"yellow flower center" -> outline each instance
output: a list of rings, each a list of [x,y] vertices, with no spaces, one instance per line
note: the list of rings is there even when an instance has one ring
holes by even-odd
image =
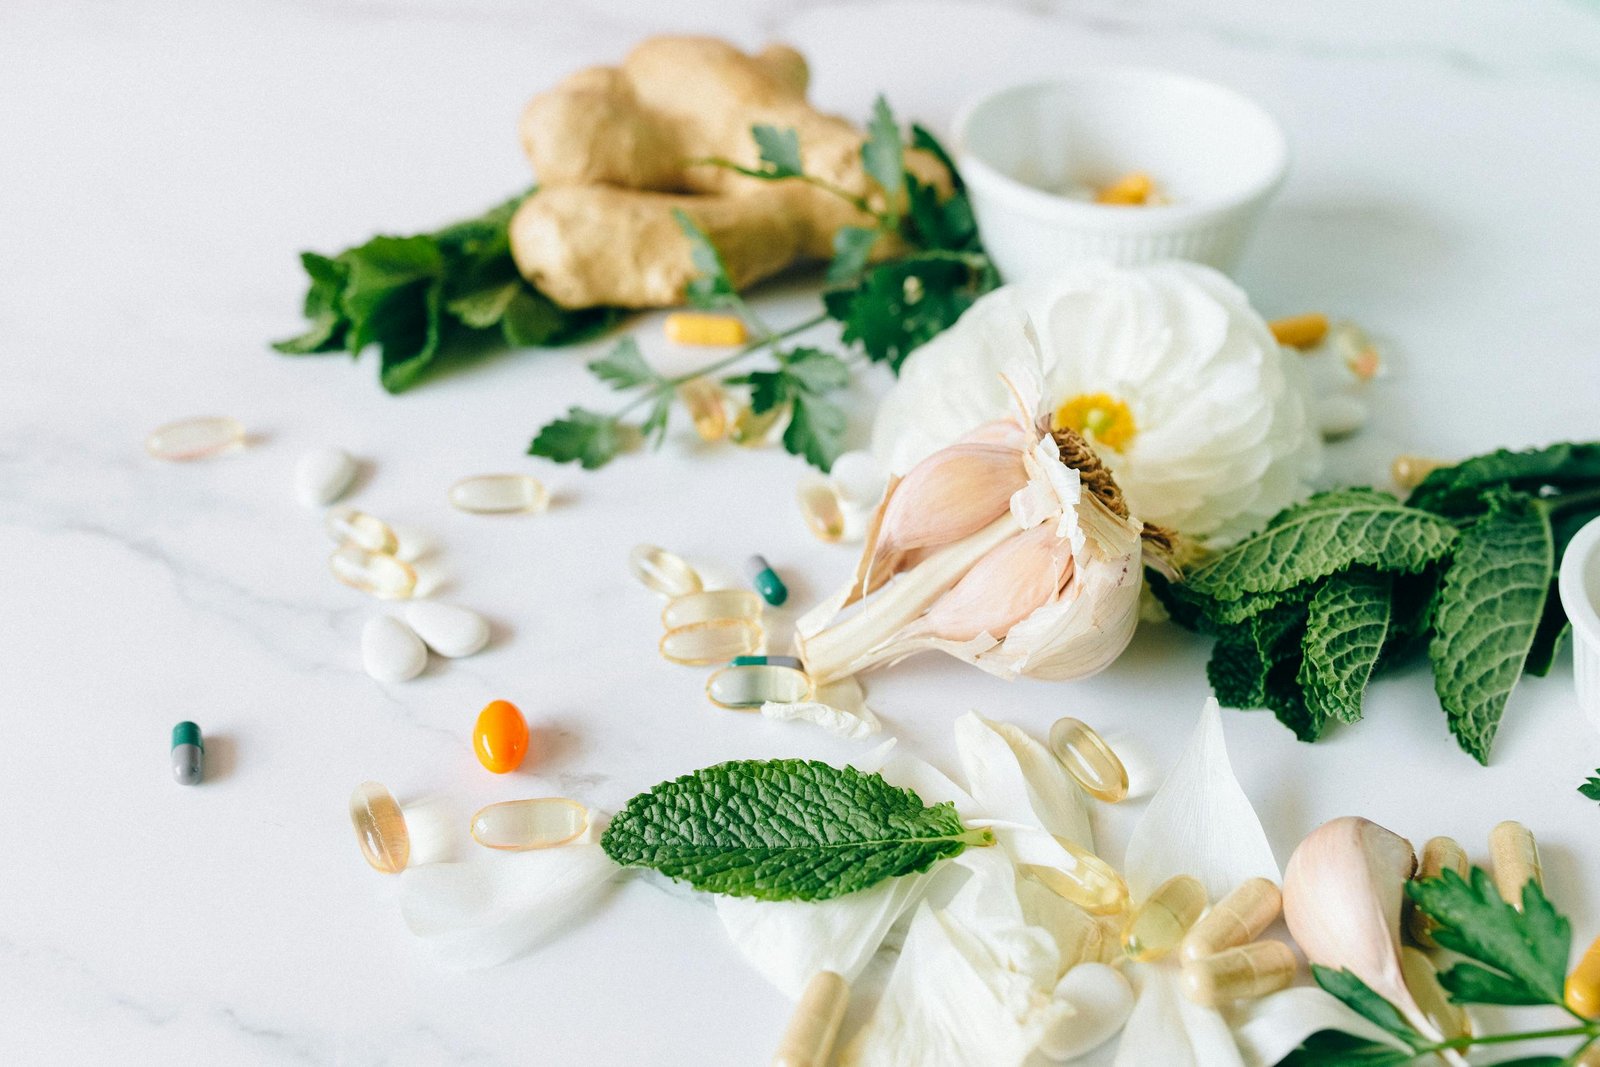
[[[1055,429],[1068,428],[1092,438],[1094,442],[1119,452],[1124,450],[1136,435],[1137,428],[1132,411],[1124,401],[1105,393],[1079,394],[1063,402],[1054,412],[1052,424]]]

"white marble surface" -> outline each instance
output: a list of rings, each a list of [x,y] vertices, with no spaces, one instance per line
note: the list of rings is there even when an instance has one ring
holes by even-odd
[[[479,803],[553,790],[608,808],[663,778],[730,757],[849,756],[853,749],[798,728],[713,711],[700,696],[703,674],[656,658],[657,604],[626,576],[628,546],[656,540],[729,577],[747,551],[765,551],[805,602],[843,576],[850,553],[810,541],[791,504],[797,464],[780,454],[704,450],[683,439],[592,476],[523,457],[530,433],[568,402],[605,402],[575,353],[507,356],[397,399],[378,391],[370,361],[280,358],[263,342],[296,329],[299,248],[335,249],[374,231],[422,229],[492,202],[528,181],[513,125],[524,98],[576,66],[615,57],[644,33],[678,28],[793,41],[812,57],[820,102],[859,115],[880,88],[906,113],[943,125],[961,98],[990,86],[1091,63],[1155,63],[1220,79],[1264,99],[1291,129],[1296,164],[1240,277],[1268,315],[1319,307],[1367,323],[1396,356],[1370,432],[1332,457],[1338,477],[1379,478],[1396,449],[1451,455],[1600,434],[1600,211],[1600,12],[1588,0],[1280,6],[1266,0],[995,5],[601,0],[561,4],[403,0],[137,4],[8,0],[0,20],[0,769],[0,1061],[8,1063],[741,1064],[765,1061],[788,1006],[737,960],[706,902],[650,878],[631,879],[582,926],[535,956],[486,973],[443,973],[402,928],[388,881],[361,863],[343,809],[354,784],[376,777],[409,802],[440,796],[463,815]],[[1477,851],[1494,821],[1515,816],[1541,835],[1550,887],[1586,940],[1600,925],[1600,812],[1573,789],[1600,761],[1600,739],[1577,717],[1567,656],[1552,675],[1518,689],[1488,770],[1456,751],[1420,667],[1375,685],[1366,722],[1307,748],[1264,715],[1228,715],[1235,762],[1281,856],[1325,817],[1361,812],[1415,838],[1452,833]],[[450,597],[490,613],[497,625],[491,649],[399,687],[377,686],[359,670],[358,632],[375,605],[329,579],[318,520],[292,501],[292,463],[304,447],[341,443],[372,463],[355,502],[434,536]],[[1172,757],[1205,693],[1203,642],[1158,626],[1105,675],[1079,685],[1003,684],[951,662],[917,661],[874,680],[873,701],[910,748],[939,762],[950,755],[948,721],[971,706],[1042,729],[1065,711],[1116,724],[1160,765]],[[201,411],[235,413],[257,436],[245,453],[186,467],[148,461],[139,442],[156,423]],[[556,488],[559,504],[543,517],[485,520],[451,512],[443,491],[460,475],[499,469],[532,470]],[[535,757],[510,780],[483,774],[467,747],[475,710],[495,696],[517,700],[535,723]],[[199,789],[177,788],[167,772],[167,733],[183,717],[206,728],[211,779]],[[1101,823],[1114,856],[1136,808]],[[774,297],[773,317],[798,311],[802,297]]]

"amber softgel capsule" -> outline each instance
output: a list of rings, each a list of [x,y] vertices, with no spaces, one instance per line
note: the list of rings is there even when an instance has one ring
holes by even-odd
[[[703,585],[700,576],[687,562],[677,555],[655,545],[639,544],[631,550],[629,558],[630,570],[638,581],[653,592],[669,598],[677,598],[702,591]]]
[[[711,621],[692,623],[669,630],[660,640],[659,650],[664,659],[683,665],[704,666],[728,662],[738,656],[756,653],[765,637],[759,624],[747,619],[719,619]]]
[[[1058,895],[1094,915],[1112,915],[1122,912],[1128,904],[1128,892],[1126,884],[1118,873],[1096,855],[1067,839],[1056,835],[1056,843],[1071,857],[1072,865],[1064,867],[1028,866],[1028,873]]]
[[[1055,723],[1049,731],[1049,748],[1072,778],[1091,796],[1108,803],[1117,803],[1126,798],[1129,788],[1129,780],[1124,764],[1099,734],[1080,720],[1066,716]]]
[[[573,841],[587,830],[589,817],[587,807],[565,798],[545,797],[490,804],[473,814],[470,829],[471,836],[481,846],[502,851],[525,851],[555,847]]]
[[[1161,884],[1129,917],[1121,932],[1124,951],[1135,961],[1145,962],[1163,957],[1175,949],[1206,907],[1206,894],[1203,886],[1192,876],[1178,875]]]
[[[241,448],[246,440],[244,426],[236,419],[224,416],[203,416],[165,424],[149,434],[145,441],[146,452],[154,458],[169,461],[190,461],[213,457]]]
[[[455,483],[448,492],[449,503],[457,510],[474,514],[506,514],[542,512],[547,509],[550,498],[549,490],[538,480],[526,474],[492,474],[468,477]]]
[[[762,611],[761,601],[754,592],[741,589],[720,589],[699,591],[675,598],[664,607],[662,614],[663,627],[668,630],[699,623],[721,620],[754,620],[760,618]]]
[[[403,812],[392,794],[380,783],[368,781],[358,786],[351,797],[350,812],[362,853],[369,865],[382,873],[397,874],[408,865],[410,849],[409,834]]]

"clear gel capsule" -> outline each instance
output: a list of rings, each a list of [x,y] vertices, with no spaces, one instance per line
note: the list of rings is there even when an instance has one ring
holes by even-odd
[[[1180,953],[1185,960],[1198,960],[1254,941],[1278,918],[1282,907],[1282,897],[1278,886],[1270,880],[1258,877],[1246,880],[1206,912],[1184,937]]]
[[[1426,1019],[1448,1040],[1466,1036],[1471,1032],[1470,1022],[1463,1008],[1452,1002],[1439,982],[1436,968],[1427,955],[1419,949],[1407,945],[1400,948],[1400,964],[1404,983]]]
[[[236,419],[224,416],[208,416],[187,419],[163,425],[148,435],[145,441],[145,447],[148,454],[155,458],[170,461],[187,461],[208,458],[240,448],[246,439],[243,425]]]
[[[1206,891],[1194,877],[1179,874],[1161,884],[1128,918],[1122,930],[1122,943],[1125,951],[1134,961],[1145,962],[1162,957],[1174,950],[1206,907]]]
[[[403,812],[392,794],[380,783],[368,781],[358,786],[351,797],[350,812],[363,856],[373,868],[383,873],[397,874],[407,866],[410,849],[409,836]]]
[[[498,514],[542,512],[548,507],[550,496],[547,488],[538,480],[526,474],[493,474],[468,477],[457,482],[450,489],[448,495],[450,504],[459,511],[477,514]]]
[[[742,405],[736,414],[729,433],[730,438],[735,444],[748,448],[757,448],[765,443],[772,429],[785,412],[785,407],[781,405],[775,406],[765,412],[757,413],[748,405]]]
[[[678,395],[688,412],[698,435],[704,440],[712,442],[724,439],[728,433],[728,421],[726,411],[726,394],[720,385],[708,378],[697,377],[679,386]]]
[[[761,707],[765,703],[796,703],[810,699],[813,694],[813,683],[803,672],[792,667],[767,664],[726,666],[713,673],[707,681],[706,693],[711,702],[723,708],[745,710]]]
[[[669,630],[696,623],[728,619],[758,619],[762,611],[761,601],[753,592],[739,589],[720,589],[690,593],[672,600],[663,608],[662,618],[663,626]]]
[[[1346,321],[1332,325],[1328,335],[1328,342],[1343,361],[1352,374],[1361,381],[1369,381],[1380,372],[1382,360],[1378,350],[1364,330],[1356,324]]]
[[[204,773],[204,743],[199,726],[191,721],[183,721],[174,726],[171,737],[171,758],[174,777],[180,785],[193,785],[201,783]]]
[[[1494,827],[1489,838],[1492,874],[1497,888],[1506,902],[1521,911],[1524,885],[1531,880],[1543,888],[1542,869],[1534,836],[1528,829],[1518,822],[1507,820]]]
[[[836,972],[823,970],[814,975],[807,984],[794,1010],[780,1045],[772,1060],[772,1067],[825,1067],[832,1062],[832,1050],[849,1001],[850,989],[848,981]]]
[[[808,478],[800,484],[797,499],[802,516],[808,528],[818,539],[828,543],[836,543],[843,539],[845,531],[845,519],[837,496],[829,484],[821,479]]]
[[[383,599],[407,599],[415,590],[417,579],[415,572],[409,565],[388,554],[367,551],[356,545],[346,543],[335,550],[329,561],[330,569],[336,578],[345,584]]]
[[[1095,730],[1076,718],[1064,717],[1053,724],[1049,733],[1049,747],[1072,778],[1089,794],[1106,803],[1117,803],[1126,798],[1129,788],[1128,775],[1122,762]]]
[[[1470,867],[1469,859],[1464,850],[1457,842],[1448,837],[1434,837],[1425,843],[1415,879],[1420,880],[1436,878],[1445,870],[1453,870],[1464,879],[1468,878]],[[1407,926],[1414,939],[1420,944],[1430,947],[1435,945],[1431,932],[1436,923],[1407,899]]]
[[[759,648],[764,636],[762,628],[753,621],[741,619],[721,619],[712,621],[694,623],[669,630],[662,638],[659,645],[660,654],[670,661],[685,665],[708,665],[727,662],[736,656],[751,654]]]
[[[324,521],[325,531],[334,542],[341,545],[349,544],[357,546],[368,552],[394,555],[398,550],[399,544],[397,535],[389,525],[377,517],[347,506],[332,509],[327,512]]]
[[[471,837],[479,844],[487,848],[506,851],[525,851],[558,846],[577,839],[588,827],[588,811],[584,806],[568,799],[551,797],[494,803],[478,810],[473,816],[470,826]]]
[[[787,600],[788,592],[786,585],[764,557],[760,555],[752,555],[746,560],[745,568],[747,576],[756,590],[767,603],[779,607]]]
[[[1583,1017],[1592,1019],[1600,1016],[1600,938],[1596,938],[1590,945],[1566,980],[1564,997],[1567,1007]]]
[[[1241,945],[1199,960],[1186,961],[1181,968],[1181,986],[1187,999],[1202,1006],[1215,1008],[1232,1001],[1258,998],[1285,988],[1293,981],[1298,962],[1289,946],[1280,941],[1268,940]]]
[[[1076,861],[1071,869],[1042,866],[1028,866],[1029,873],[1059,896],[1095,915],[1115,914],[1124,910],[1128,901],[1128,892],[1125,882],[1109,865],[1089,851],[1058,835],[1055,841]]]
[[[1433,471],[1447,465],[1442,461],[1403,453],[1395,458],[1391,467],[1391,477],[1397,487],[1407,490],[1415,488]]]
[[[631,550],[629,558],[630,569],[636,578],[654,593],[674,599],[702,590],[701,579],[697,572],[679,556],[653,545],[639,544]]]

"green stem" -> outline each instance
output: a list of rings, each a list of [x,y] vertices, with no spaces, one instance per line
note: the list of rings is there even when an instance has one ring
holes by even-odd
[[[1468,1035],[1424,1046],[1416,1050],[1419,1055],[1433,1052],[1464,1049],[1478,1045],[1493,1045],[1565,1037],[1586,1037],[1592,1042],[1600,1033],[1600,1024],[1591,1023],[1586,1025],[1542,1030],[1478,1036]]]
[[[661,379],[613,414],[613,420],[619,421],[626,415],[643,404],[655,400],[661,393],[673,390],[691,380],[719,372],[758,352],[768,348],[781,341],[822,324],[829,317],[822,312],[777,332],[769,332],[746,345],[733,354],[686,374]]]
[[[852,193],[842,187],[810,174],[796,174],[779,177],[761,172],[720,157],[713,157],[694,161],[699,164],[721,167],[758,180],[771,181],[800,181],[839,198],[849,204],[859,212],[874,218],[880,231],[888,233],[898,232],[899,219],[893,211],[882,213],[875,211],[866,197]]]
[[[1600,507],[1600,487],[1580,492],[1555,496],[1550,505],[1550,514],[1555,515],[1574,511]]]

